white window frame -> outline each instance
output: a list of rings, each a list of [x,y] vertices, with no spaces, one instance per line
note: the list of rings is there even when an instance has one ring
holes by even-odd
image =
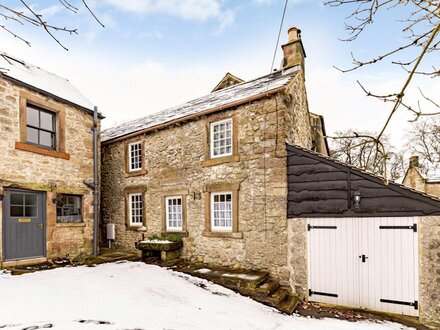
[[[211,231],[220,232],[232,232],[233,228],[233,223],[234,219],[233,210],[234,196],[232,191],[217,191],[215,192],[211,192],[210,210],[211,212]],[[224,195],[226,194],[230,194],[231,198],[231,206],[230,211],[231,215],[230,219],[231,225],[229,226],[215,226],[215,220],[214,216],[215,212],[214,207],[214,197],[218,195]]]
[[[130,193],[129,196],[129,223],[130,227],[142,227],[144,222],[144,203],[143,194],[141,193]],[[135,221],[137,222],[132,221],[134,220],[133,213],[133,197],[137,197],[140,196],[140,208],[136,208],[141,211],[141,215],[136,216],[136,217],[140,217],[141,222]]]
[[[213,121],[210,125],[210,154],[211,158],[217,158],[221,157],[230,156],[233,154],[233,147],[234,141],[233,143],[234,135],[233,137],[234,132],[234,128],[233,127],[234,123],[232,118],[228,118],[226,119],[214,122]],[[231,125],[231,135],[230,140],[231,138],[231,143],[230,148],[231,146],[231,151],[228,153],[226,153],[218,155],[214,155],[214,126],[219,125],[224,123],[230,123]]]
[[[165,210],[166,218],[165,216],[166,224],[166,231],[169,232],[182,232],[183,230],[184,211],[183,210],[184,206],[183,205],[184,200],[182,196],[167,196],[165,199]],[[181,205],[180,203],[181,208],[180,212],[181,216],[180,220],[181,222],[179,227],[170,227],[169,224],[170,217],[168,201],[176,199],[180,199],[181,203]]]
[[[141,141],[137,141],[128,144],[128,161],[129,165],[128,168],[129,172],[134,172],[142,170],[143,159],[142,150],[142,143]],[[140,160],[137,164],[132,162],[132,147],[136,145],[139,145],[139,153]],[[133,165],[135,165],[138,167],[133,167]]]

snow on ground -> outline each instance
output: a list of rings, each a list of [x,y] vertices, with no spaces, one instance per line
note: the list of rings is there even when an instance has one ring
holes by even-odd
[[[0,329],[12,330],[25,329],[29,330],[51,328],[66,330],[73,329],[99,329],[103,330],[124,329],[180,329],[265,329],[326,330],[345,329],[349,330],[409,329],[394,323],[350,322],[333,319],[318,320],[299,316],[287,316],[227,289],[200,279],[155,266],[137,262],[120,262],[91,267],[62,268],[18,276],[12,276],[6,273],[0,273]]]

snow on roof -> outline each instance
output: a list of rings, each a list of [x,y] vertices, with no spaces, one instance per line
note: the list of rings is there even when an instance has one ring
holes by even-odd
[[[434,164],[429,165],[423,170],[418,172],[420,172],[420,173],[426,181],[428,183],[439,183],[440,181],[440,163],[436,163]]]
[[[66,79],[44,70],[38,67],[0,51],[0,76],[5,76],[22,83],[47,93],[91,111],[93,111],[93,104],[86,98]]]
[[[107,141],[133,133],[146,129],[153,128],[156,126],[180,119],[216,108],[225,107],[233,103],[237,103],[266,92],[270,92],[286,85],[295,77],[298,71],[295,70],[284,74],[280,71],[253,80],[228,87],[174,107],[157,112],[139,119],[129,121],[120,125],[107,129],[102,132],[102,142]]]

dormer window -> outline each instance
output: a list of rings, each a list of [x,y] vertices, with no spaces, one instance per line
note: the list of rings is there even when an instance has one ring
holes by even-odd
[[[42,147],[55,150],[56,148],[56,115],[54,112],[48,111],[33,105],[28,104],[26,110],[26,142],[32,144]]]
[[[129,168],[128,166],[129,172],[131,172],[142,171],[142,143],[139,141],[136,142],[130,143],[128,146]]]

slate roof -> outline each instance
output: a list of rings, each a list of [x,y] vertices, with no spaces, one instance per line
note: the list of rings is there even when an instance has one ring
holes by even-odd
[[[66,79],[45,70],[34,65],[0,51],[0,75],[15,82],[20,83],[31,89],[44,93],[72,104],[90,112],[93,112],[93,104]]]
[[[188,117],[192,117],[198,114],[202,115],[212,110],[217,110],[219,111],[246,100],[253,97],[262,96],[286,86],[297,74],[298,70],[293,70],[287,73],[280,71],[246,82],[231,86],[198,98],[180,105],[134,120],[129,121],[120,125],[107,129],[102,132],[102,142],[109,141],[133,133],[154,128],[161,125],[179,120],[184,120]]]

